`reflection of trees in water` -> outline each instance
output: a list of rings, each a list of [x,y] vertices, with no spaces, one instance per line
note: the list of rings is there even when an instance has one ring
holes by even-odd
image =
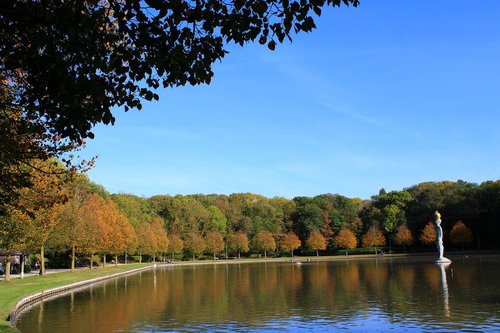
[[[430,324],[451,318],[460,324],[447,326],[450,330],[473,324],[480,324],[495,314],[489,315],[492,306],[498,305],[498,297],[492,289],[484,286],[497,286],[498,268],[485,268],[473,261],[461,262],[457,260],[445,270],[445,282],[439,266],[423,259],[414,262],[386,259],[352,260],[337,262],[309,262],[301,265],[284,263],[243,264],[182,267],[172,267],[108,282],[105,286],[97,286],[88,291],[74,297],[69,296],[54,302],[64,304],[55,312],[53,302],[44,304],[43,316],[51,312],[50,323],[46,323],[41,318],[41,324],[48,331],[55,332],[54,325],[62,325],[70,319],[72,332],[107,332],[139,326],[144,321],[168,330],[181,330],[188,325],[199,325],[229,323],[242,323],[252,327],[293,315],[311,319],[323,319],[334,323],[353,319],[368,311],[374,305],[383,310],[392,321],[411,321],[429,329]],[[27,315],[41,315],[41,307]],[[447,293],[442,290],[446,281]],[[447,301],[449,311],[444,309]],[[471,308],[476,312],[472,317]]]

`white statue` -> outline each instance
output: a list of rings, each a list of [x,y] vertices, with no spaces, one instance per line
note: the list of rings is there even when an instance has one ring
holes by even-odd
[[[437,263],[450,263],[451,261],[443,256],[444,254],[443,237],[443,233],[441,225],[441,215],[437,210],[434,214],[435,218],[435,224],[436,240],[436,244],[438,252],[438,257],[436,260]]]

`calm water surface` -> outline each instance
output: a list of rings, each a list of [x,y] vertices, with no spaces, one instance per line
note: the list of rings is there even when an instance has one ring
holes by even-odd
[[[22,315],[17,326],[21,332],[194,332],[198,331],[235,332],[355,331],[432,332],[500,332],[500,257],[472,256],[450,258],[454,261],[448,268],[434,264],[430,258],[413,258],[401,259],[379,258],[317,262],[243,264],[166,267],[108,281],[102,284],[52,300],[43,302]]]

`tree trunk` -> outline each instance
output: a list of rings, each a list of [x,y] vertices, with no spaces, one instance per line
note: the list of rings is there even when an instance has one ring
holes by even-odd
[[[267,251],[265,249],[265,259],[267,259]]]
[[[91,254],[90,257],[90,269],[93,269],[93,254]]]
[[[72,246],[71,263],[71,272],[74,272],[75,268],[75,247],[73,244]]]
[[[20,260],[20,273],[21,279],[24,279],[24,273],[25,265],[24,254],[22,254]]]
[[[40,249],[40,275],[45,275],[45,269],[44,250],[44,246],[42,245]]]
[[[139,256],[140,263],[142,263],[142,253],[140,253]]]
[[[115,267],[117,267],[118,259],[118,255],[115,255]]]
[[[171,260],[173,263],[174,259],[174,253],[172,253],[172,258]]]
[[[103,268],[107,267],[106,266],[106,255],[104,252],[103,257]]]
[[[6,262],[5,273],[5,281],[7,282],[11,281],[11,255],[9,254],[7,254]]]
[[[317,257],[319,257],[319,253],[317,249],[316,252]]]
[[[127,264],[128,263],[127,258],[128,260],[127,256],[128,258],[128,254],[126,250],[125,252],[124,263]]]
[[[291,257],[293,258],[294,257],[293,250],[291,252]]]
[[[213,257],[215,261],[216,259],[216,254],[214,252]]]
[[[241,258],[240,255],[240,251],[238,251],[238,260],[242,259]]]

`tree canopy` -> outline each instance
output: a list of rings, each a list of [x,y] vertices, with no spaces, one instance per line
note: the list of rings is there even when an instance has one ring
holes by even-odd
[[[14,103],[22,108],[28,117],[43,118],[50,132],[77,142],[94,136],[91,130],[96,123],[113,124],[115,119],[111,112],[111,107],[142,108],[142,100],[159,99],[154,90],[158,88],[209,83],[213,76],[212,65],[227,53],[227,45],[230,41],[240,45],[257,40],[273,51],[277,43],[291,38],[291,33],[308,32],[315,28],[313,16],[320,15],[323,6],[358,5],[359,0],[336,0],[288,1],[283,0],[239,1],[142,0],[74,1],[49,0],[51,1],[5,1],[0,8],[0,73],[11,80],[14,72],[19,70],[22,75],[13,82],[19,85]]]

